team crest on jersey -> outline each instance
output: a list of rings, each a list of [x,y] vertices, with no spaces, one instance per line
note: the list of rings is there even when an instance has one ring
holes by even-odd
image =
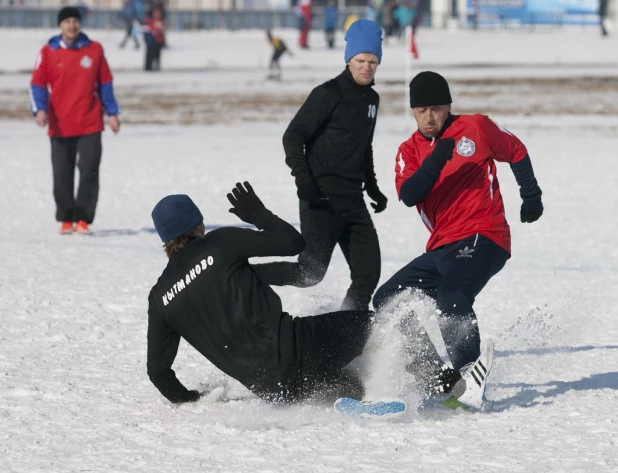
[[[471,140],[463,136],[460,140],[457,145],[457,153],[464,157],[468,157],[473,155],[475,151],[475,143]]]
[[[86,55],[84,56],[83,56],[80,62],[81,67],[85,68],[83,69],[88,69],[92,66],[93,62],[91,58],[87,55]]]

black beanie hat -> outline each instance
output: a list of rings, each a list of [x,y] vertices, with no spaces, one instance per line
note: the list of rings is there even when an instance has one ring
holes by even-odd
[[[410,83],[410,108],[452,104],[452,100],[448,84],[444,77],[437,73],[429,71],[425,71],[416,75]]]
[[[68,6],[64,7],[59,11],[58,16],[58,26],[63,21],[69,18],[77,18],[81,23],[81,15],[79,11],[76,7],[72,7]]]

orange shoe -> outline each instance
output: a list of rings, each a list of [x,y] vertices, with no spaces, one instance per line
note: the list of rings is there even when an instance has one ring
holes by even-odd
[[[75,228],[75,232],[79,234],[89,234],[90,230],[88,225],[85,221],[81,220],[76,223]]]
[[[73,222],[63,221],[61,225],[60,232],[60,234],[69,234],[73,233]]]

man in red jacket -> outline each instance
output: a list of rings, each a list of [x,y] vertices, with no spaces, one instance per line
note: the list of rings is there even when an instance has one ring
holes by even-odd
[[[411,315],[401,326],[411,336],[410,353],[415,362],[407,366],[428,390],[450,391],[463,403],[477,408],[482,405],[485,382],[492,360],[493,346],[489,342],[481,351],[479,330],[473,307],[474,300],[489,280],[503,268],[510,255],[511,247],[510,234],[496,173],[495,161],[509,163],[519,185],[522,200],[521,221],[527,223],[536,221],[543,213],[541,195],[526,148],[517,137],[484,115],[452,115],[450,90],[446,80],[437,73],[420,72],[410,83],[410,104],[419,129],[400,146],[396,159],[396,186],[400,199],[409,207],[415,206],[431,234],[425,252],[399,271],[377,291],[374,297],[374,307],[381,308],[394,296],[406,290],[418,290],[436,299],[441,330],[453,369],[445,366],[425,332],[414,322],[416,318]]]
[[[61,33],[51,38],[46,46],[41,49],[35,64],[31,82],[31,104],[36,124],[42,127],[49,125],[48,132],[51,140],[54,187],[54,196],[57,208],[56,219],[62,223],[60,233],[89,233],[89,226],[94,219],[99,189],[99,167],[102,153],[101,134],[104,128],[103,108],[109,116],[109,124],[114,133],[118,133],[121,125],[118,118],[119,108],[113,93],[112,75],[100,44],[91,40],[80,31],[81,21],[79,10],[73,7],[65,7],[59,12],[58,21]],[[76,161],[80,174],[77,196],[74,195],[74,176]]]
[[[144,70],[148,71],[159,71],[161,68],[161,51],[165,44],[165,21],[163,17],[162,9],[159,7],[155,7],[152,12],[151,17],[147,18],[143,25],[144,35],[147,50],[146,53]]]

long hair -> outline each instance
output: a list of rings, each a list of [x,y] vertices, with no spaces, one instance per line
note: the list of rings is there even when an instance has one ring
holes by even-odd
[[[182,249],[191,241],[200,238],[204,238],[205,231],[205,227],[203,223],[191,230],[175,238],[164,243],[163,246],[165,252],[168,258]]]

